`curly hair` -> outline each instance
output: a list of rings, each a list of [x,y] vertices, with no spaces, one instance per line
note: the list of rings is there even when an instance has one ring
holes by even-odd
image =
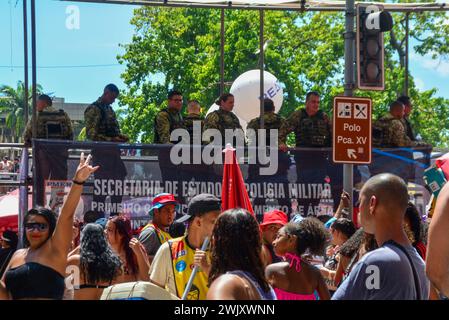
[[[29,217],[35,215],[43,217],[47,222],[49,226],[49,237],[45,240],[47,241],[53,234],[56,227],[57,221],[57,215],[52,210],[42,207],[39,206],[37,207],[29,210],[25,215],[23,220],[24,222],[24,226],[28,221]],[[26,236],[26,234],[24,231],[23,238],[24,247],[29,247],[30,244]]]
[[[363,228],[359,228],[340,248],[339,253],[344,256],[350,258],[363,246],[366,252],[372,251],[378,248],[378,246],[374,235],[364,232]]]
[[[413,203],[409,203],[406,210],[405,215],[405,217],[409,219],[410,225],[410,230],[412,234],[408,236],[413,244],[415,244],[422,241],[422,230],[421,232],[422,225],[421,218],[419,213],[417,209]]]
[[[356,231],[356,227],[352,221],[346,218],[339,218],[332,224],[330,228],[341,232],[349,239]]]
[[[126,262],[127,265],[131,274],[137,274],[138,272],[137,260],[132,250],[129,245],[132,238],[132,230],[130,220],[122,216],[114,216],[109,220],[115,225],[116,229],[116,233],[122,236],[121,244],[120,245],[125,252]]]
[[[91,284],[96,284],[102,282],[107,282],[111,283],[118,275],[120,271],[121,265],[120,259],[111,249],[104,234],[103,228],[99,224],[89,223],[83,229],[81,234],[80,249],[80,269],[86,283]]]
[[[289,223],[282,228],[286,234],[296,236],[297,238],[296,248],[298,255],[302,255],[308,250],[311,254],[318,255],[323,255],[325,248],[326,244],[330,238],[330,234],[326,229],[321,221],[316,218],[311,217],[307,217],[298,223]]]
[[[363,229],[364,228],[359,228],[341,247],[339,251],[340,254],[346,257],[351,258],[359,249],[363,242],[365,237],[365,233]]]
[[[208,281],[209,287],[215,279],[229,271],[239,270],[251,273],[255,278],[264,291],[269,292],[269,286],[264,274],[263,263],[261,259],[262,242],[258,224],[255,218],[247,210],[240,209],[231,209],[224,212],[220,215],[215,224],[212,235],[213,239],[211,249],[211,268]]]

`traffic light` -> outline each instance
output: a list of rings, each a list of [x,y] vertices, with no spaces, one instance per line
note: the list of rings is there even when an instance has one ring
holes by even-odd
[[[357,12],[356,53],[357,71],[357,88],[367,90],[384,90],[384,43],[383,32],[390,31],[393,25],[393,20],[391,14],[383,9],[382,5],[357,5]]]

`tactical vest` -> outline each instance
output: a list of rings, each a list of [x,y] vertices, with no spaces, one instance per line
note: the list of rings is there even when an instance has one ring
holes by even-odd
[[[381,118],[374,122],[372,126],[372,145],[376,147],[392,147],[392,146],[389,140],[390,131],[391,123],[394,118]]]
[[[225,138],[225,130],[228,129],[240,129],[240,122],[236,115],[231,112],[229,112],[231,120],[231,121],[228,120],[220,110],[213,111],[218,115],[219,120],[218,123],[218,128],[216,128],[220,131],[222,138],[222,143],[224,147],[226,143]],[[235,146],[236,144],[236,138],[234,138],[231,145]],[[243,136],[243,132],[242,130],[242,134]]]
[[[174,131],[176,129],[181,128],[185,129],[184,125],[183,124],[183,119],[181,113],[179,113],[180,121],[178,122],[169,111],[167,108],[163,108],[165,109],[160,110],[159,114],[160,113],[164,112],[168,114],[169,121],[170,125],[170,133]],[[156,115],[154,122],[153,127],[154,125],[154,143],[156,144],[160,144],[161,142],[159,134],[157,130],[157,124],[156,126],[157,117]],[[180,137],[178,141],[174,141],[172,142],[176,143],[182,140],[181,139]]]
[[[275,118],[274,121],[266,121],[265,116],[264,119],[264,128],[266,131],[266,146],[270,146],[270,131],[271,129],[275,129],[279,130],[282,124],[282,119],[280,115],[276,114],[274,114]],[[258,146],[258,135],[257,130],[261,129],[260,128],[260,117],[254,118],[256,122],[257,120],[257,126],[253,129],[255,129],[256,137],[256,142]],[[278,131],[278,136],[280,133],[280,131]]]
[[[37,120],[37,139],[52,139],[67,140],[71,140],[72,138],[69,126],[70,125],[67,121],[66,113],[62,110],[56,111],[42,111],[38,113]]]
[[[323,111],[319,110],[313,118],[308,116],[304,108],[300,112],[299,126],[297,126],[295,132],[296,142],[296,146],[309,147],[326,147],[330,146],[330,134],[327,123],[325,120]]]
[[[201,143],[203,127],[203,120],[200,116],[196,117],[190,117],[188,116],[184,118],[184,125],[186,129],[189,133],[189,135],[191,138],[191,142],[192,144],[197,140]],[[194,125],[195,120],[196,121],[200,122],[200,129],[199,136],[194,139],[194,133],[193,129]],[[199,133],[197,132],[195,132],[195,133]]]
[[[100,134],[109,137],[114,137],[119,136],[120,132],[117,121],[113,115],[113,111],[111,107],[109,105],[110,111],[108,115],[107,110],[108,106],[105,107],[105,106],[94,103],[93,105],[94,105],[100,110],[101,114],[100,122],[98,128],[98,134]]]
[[[162,245],[169,240],[172,239],[169,233],[161,230],[152,223],[150,223],[146,225],[141,231],[142,232],[147,229],[149,228],[153,228],[155,231],[161,246]]]
[[[175,284],[178,297],[182,298],[184,291],[194,267],[194,260],[195,250],[188,245],[186,240],[186,236],[174,239],[168,241],[171,254],[173,271],[175,279]],[[208,289],[208,277],[206,273],[200,269],[194,279],[193,284],[187,296],[187,300],[206,300],[206,297]]]

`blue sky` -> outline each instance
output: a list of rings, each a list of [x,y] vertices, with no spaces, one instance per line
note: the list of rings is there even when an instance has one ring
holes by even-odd
[[[44,91],[65,98],[67,102],[75,102],[88,103],[94,101],[100,94],[105,84],[110,83],[115,83],[120,87],[124,87],[119,75],[125,70],[123,66],[118,65],[116,56],[124,51],[119,47],[119,43],[127,43],[131,41],[133,29],[129,22],[132,16],[134,6],[124,5],[99,4],[68,2],[53,0],[37,0],[36,5],[37,45],[37,65],[43,68],[38,68],[37,81],[44,87]],[[23,79],[23,41],[22,0],[0,0],[0,37],[2,44],[0,51],[0,83],[15,86],[18,81]],[[429,57],[422,57],[412,53],[410,63],[410,69],[419,88],[423,89],[438,88],[438,95],[449,98],[449,62],[432,61]],[[66,12],[67,7],[72,5],[78,6],[80,15],[80,28],[69,30],[66,26],[66,21],[69,16]]]

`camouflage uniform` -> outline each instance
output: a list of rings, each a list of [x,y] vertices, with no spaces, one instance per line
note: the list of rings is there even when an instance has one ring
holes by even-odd
[[[407,119],[409,118],[404,116],[401,120],[402,124],[403,123],[405,130],[406,128],[406,133],[409,138],[413,141],[417,141],[417,140],[409,119]]]
[[[205,131],[209,129],[215,129],[220,131],[222,138],[222,144],[225,145],[227,141],[225,141],[225,129],[240,129],[243,135],[243,131],[238,118],[233,112],[226,111],[221,108],[220,109],[212,112],[208,115],[204,121],[204,125],[203,130]],[[206,144],[212,141],[204,141]]]
[[[57,180],[67,180],[67,168],[68,150],[62,146],[53,146],[47,145],[41,146],[39,143],[34,151],[37,160],[35,163],[35,177],[37,185],[36,195],[37,197],[36,201],[37,205],[43,206],[47,205],[44,198],[44,193],[45,189],[44,182],[46,179]],[[66,113],[62,110],[57,110],[50,106],[48,106],[37,113],[36,122],[36,139],[46,139],[69,140],[73,140],[73,132],[70,119]],[[27,124],[23,137],[26,146],[30,147],[32,143],[32,121],[30,120]]]
[[[209,168],[204,164],[193,164],[194,159],[192,155],[196,152],[201,152],[202,136],[203,129],[204,125],[204,117],[198,114],[191,114],[187,114],[184,118],[184,124],[191,137],[191,145],[196,144],[197,141],[201,145],[196,145],[196,147],[191,149],[190,158],[190,164],[187,164],[180,166],[180,175],[182,181],[190,181],[193,179],[196,181],[209,181]],[[199,122],[201,130],[199,133],[193,131],[194,122]],[[187,197],[184,199],[187,203],[188,201]]]
[[[183,118],[178,110],[169,108],[165,108],[160,111],[156,116],[154,126],[154,143],[159,144],[171,144],[170,137],[171,132],[177,129],[181,128],[185,129]]]
[[[248,169],[248,183],[258,183],[271,182],[279,184],[282,183],[285,190],[288,190],[288,182],[287,173],[291,163],[290,156],[285,152],[278,150],[270,150],[270,152],[278,152],[278,167],[276,173],[270,176],[266,176],[260,175],[260,168],[268,165],[262,165],[256,160],[256,164],[249,164]],[[268,130],[274,129],[278,130],[278,139],[276,147],[281,143],[285,144],[285,140],[281,140],[281,137],[286,137],[287,124],[286,120],[281,116],[273,112],[265,112],[263,116],[264,122],[264,129],[266,129],[266,146],[270,147],[270,131]],[[255,130],[256,136],[256,141],[253,141],[253,137],[249,135],[247,130],[247,136],[249,147],[253,147],[255,142],[257,142],[257,132],[260,128],[260,117],[253,119],[248,123],[247,128]],[[253,205],[257,206],[260,205],[268,205],[265,198],[256,196],[254,199]],[[279,206],[285,206],[290,207],[291,203],[289,198],[285,198],[283,199],[277,199]],[[256,154],[257,159],[258,154]],[[259,148],[258,143],[257,146]]]
[[[278,143],[281,144],[281,143],[285,144],[285,140],[287,127],[287,123],[285,119],[281,116],[273,112],[264,113],[264,129],[268,130],[266,132],[267,136],[266,141],[268,147],[270,141],[269,136],[270,132],[269,130],[274,129],[278,129]],[[247,125],[247,129],[252,129],[256,131],[260,129],[260,117],[251,120]],[[246,136],[250,145],[252,141],[250,136]]]
[[[102,102],[100,97],[99,99],[87,107],[84,113],[86,128],[86,138],[93,141],[101,141],[112,142],[115,137],[124,137],[120,132],[119,125],[114,111],[111,106]],[[95,179],[109,179],[122,180],[126,177],[127,173],[126,167],[121,159],[121,150],[108,144],[106,145],[99,144],[92,149],[92,162],[94,166],[101,166],[94,174]],[[93,202],[100,203],[105,203],[107,195],[103,194],[97,195],[93,194]],[[122,203],[122,196],[110,196],[111,205],[116,205]],[[111,215],[117,214],[119,212],[111,212]]]
[[[310,184],[311,183],[323,184],[327,175],[332,175],[334,181],[340,179],[337,168],[330,168],[328,159],[330,154],[328,151],[318,149],[331,146],[331,125],[326,113],[320,110],[313,116],[309,116],[304,107],[292,113],[287,120],[287,127],[286,134],[293,131],[295,133],[296,147],[308,147],[317,148],[317,151],[311,151],[305,152],[301,150],[297,150],[293,151],[296,164],[297,178],[298,183]],[[298,199],[299,205],[304,206],[304,212],[306,216],[310,210],[314,209],[319,205],[320,199],[304,198],[306,199]],[[332,171],[328,173],[328,168]]]
[[[37,113],[37,120],[36,139],[52,139],[69,140],[73,140],[73,131],[70,118],[68,117],[67,113],[62,110],[57,110],[50,106],[48,106]],[[27,124],[23,137],[24,142],[27,146],[31,147],[32,131],[32,121],[30,120]]]
[[[320,109],[314,116],[309,116],[304,108],[292,113],[287,120],[287,124],[288,128],[285,133],[286,134],[292,131],[295,131],[296,145],[298,147],[329,147],[331,144],[331,126],[327,115]]]
[[[164,108],[156,115],[154,123],[154,144],[174,144],[180,141],[170,141],[170,134],[176,129],[185,129],[183,118],[181,114],[178,110],[171,108]],[[173,164],[170,157],[170,153],[171,147],[165,147],[158,149],[158,160],[162,179],[165,186],[167,181],[173,182],[177,180],[178,184],[181,178],[182,170],[182,166]]]
[[[427,146],[427,144],[419,141],[413,141],[407,136],[406,132],[406,128],[401,120],[394,117],[390,114],[387,115],[379,119],[374,123],[373,128],[373,146],[382,147],[408,147],[423,146]]]
[[[99,99],[87,107],[84,113],[85,120],[86,126],[86,137],[93,141],[112,141],[116,137],[120,136],[120,130],[118,122],[116,118],[116,114],[110,105],[105,104],[101,102],[101,97]]]
[[[191,139],[192,144],[194,140],[194,136],[193,127],[195,121],[196,121],[200,123],[201,132],[199,138],[195,139],[201,141],[201,135],[203,131],[204,123],[204,117],[198,114],[189,114],[184,117],[184,125],[188,132],[189,132]]]

